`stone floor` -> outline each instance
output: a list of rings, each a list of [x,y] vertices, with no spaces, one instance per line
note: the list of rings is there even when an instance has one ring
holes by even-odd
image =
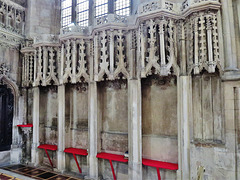
[[[66,175],[57,174],[56,172],[49,171],[42,169],[28,166],[24,165],[8,165],[10,166],[1,167],[0,170],[0,180],[7,180],[11,179],[18,180],[29,180],[36,179],[41,180],[45,179],[50,180],[82,180],[80,179],[75,177],[71,177]]]

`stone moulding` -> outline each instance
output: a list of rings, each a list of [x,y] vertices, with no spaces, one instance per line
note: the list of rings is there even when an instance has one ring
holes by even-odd
[[[14,97],[14,108],[13,125],[13,136],[12,145],[12,149],[16,147],[16,148],[20,146],[20,143],[18,138],[16,138],[18,133],[17,127],[16,126],[19,121],[18,117],[20,117],[19,112],[19,99],[20,93],[19,95],[19,90],[18,86],[15,81],[12,80],[9,76],[10,69],[4,63],[0,65],[0,84],[8,85],[6,86],[9,88],[10,88]]]
[[[20,44],[24,41],[24,37],[15,33],[10,32],[0,27],[0,46],[12,48],[18,49],[20,48]]]

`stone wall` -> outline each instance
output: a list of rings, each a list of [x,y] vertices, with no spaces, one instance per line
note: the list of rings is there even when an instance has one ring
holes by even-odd
[[[142,166],[142,158],[178,163],[179,167],[178,171],[161,170],[162,179],[197,179],[200,175],[205,179],[239,179],[240,165],[240,153],[239,148],[240,140],[239,101],[240,57],[239,14],[240,10],[239,1],[235,0],[218,1],[214,0],[197,1],[189,0],[164,0],[151,2],[144,0],[133,1],[133,15],[128,18],[110,14],[96,20],[96,24],[91,27],[84,28],[76,26],[61,29],[60,24],[61,19],[60,0],[30,0],[26,1],[14,0],[12,6],[25,14],[25,18],[22,22],[25,26],[25,31],[18,31],[9,15],[5,17],[10,19],[0,31],[2,35],[0,41],[0,64],[5,63],[10,70],[8,74],[9,78],[18,85],[19,97],[16,101],[19,106],[17,115],[14,120],[13,133],[13,146],[11,152],[11,161],[27,163],[31,160],[32,165],[49,165],[47,157],[42,150],[37,149],[37,145],[45,143],[58,145],[58,150],[53,153],[54,165],[58,171],[65,171],[78,172],[73,156],[69,154],[64,154],[63,150],[68,147],[88,149],[89,157],[78,157],[83,173],[93,179],[112,179],[111,169],[108,161],[96,159],[96,154],[100,152],[108,152],[122,155],[125,151],[129,150],[129,163],[112,162],[118,179],[157,179],[156,168]],[[20,123],[34,123],[32,139],[27,140],[22,131],[15,126]],[[3,163],[10,161],[9,152],[5,152],[8,156]],[[200,168],[206,169],[201,175]]]

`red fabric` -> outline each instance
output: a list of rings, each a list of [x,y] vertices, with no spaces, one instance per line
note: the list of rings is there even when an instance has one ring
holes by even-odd
[[[155,167],[165,169],[174,170],[178,170],[178,164],[170,163],[166,162],[158,161],[147,159],[142,159],[142,163],[143,165]]]
[[[66,148],[64,151],[64,152],[69,153],[80,155],[87,156],[88,155],[87,150],[83,149],[73,148]]]
[[[33,124],[27,124],[25,125],[16,125],[19,127],[33,127]]]
[[[101,152],[103,153],[98,153],[96,157],[99,158],[110,160],[122,162],[128,162],[128,159],[124,159],[124,156],[123,155],[119,155],[107,153]]]
[[[41,144],[43,145],[38,146],[38,148],[43,149],[55,151],[57,150],[57,145]]]

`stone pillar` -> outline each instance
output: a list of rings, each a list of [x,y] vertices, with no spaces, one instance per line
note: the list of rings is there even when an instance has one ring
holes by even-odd
[[[89,129],[88,134],[89,132],[89,150],[88,154],[89,162],[89,174],[90,178],[94,179],[98,179],[98,160],[96,157],[98,150],[99,143],[98,145],[99,139],[99,134],[98,119],[99,119],[98,114],[98,108],[97,83],[95,82],[90,82],[89,85],[89,91],[88,98],[89,102],[88,113],[89,124],[88,122]]]
[[[141,95],[142,97],[141,90],[141,80],[139,79],[131,79],[129,80],[128,81],[128,100],[129,98],[128,107],[128,146],[129,152],[128,173],[128,179],[131,180],[142,180],[142,114]]]
[[[35,166],[39,164],[39,152],[37,147],[39,146],[39,123],[40,115],[39,117],[40,108],[39,104],[40,98],[40,91],[39,87],[34,87],[33,90],[33,137],[32,150],[31,154],[32,158],[32,162]]]
[[[223,35],[225,47],[224,46],[225,60],[226,58],[225,67],[226,67],[225,69],[230,71],[235,70],[237,70],[237,59],[236,42],[236,38],[234,24],[234,17],[233,13],[232,0],[225,0],[221,2],[222,4],[222,14],[223,24],[222,22],[223,28]]]
[[[191,76],[180,76],[178,79],[178,162],[179,166],[178,175],[178,179],[181,180],[191,179],[190,176],[190,126],[191,110],[192,90],[191,80]]]
[[[25,107],[26,99],[22,96],[15,95],[14,104],[14,114],[12,123],[12,141],[10,157],[11,163],[20,163],[20,160],[21,162],[23,152],[21,147],[23,142],[22,138],[22,134],[20,132],[18,127],[17,126],[18,124],[22,124],[24,120],[22,119],[26,118],[25,111],[27,109],[26,105]],[[23,94],[26,95],[26,91],[23,90]],[[2,153],[4,153],[3,151]],[[3,156],[5,156],[4,154]]]
[[[57,160],[57,169],[61,172],[63,172],[65,169],[65,155],[64,151],[65,147],[65,85],[59,85],[58,88],[58,143]]]

